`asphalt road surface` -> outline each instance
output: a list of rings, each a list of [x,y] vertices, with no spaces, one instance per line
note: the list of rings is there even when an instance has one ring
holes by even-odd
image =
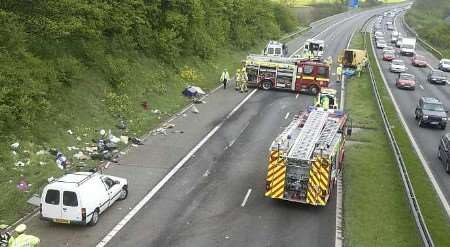
[[[449,85],[440,85],[432,84],[427,81],[427,76],[431,68],[418,68],[411,65],[411,57],[397,55],[400,59],[404,61],[408,69],[406,73],[415,75],[416,79],[416,89],[413,91],[408,91],[397,89],[395,85],[395,80],[399,74],[389,72],[390,62],[382,61],[382,52],[379,48],[377,52],[379,58],[380,64],[387,80],[389,87],[395,98],[409,128],[432,172],[447,201],[450,202],[450,175],[446,173],[440,161],[437,157],[437,152],[441,136],[449,131],[450,125],[448,125],[446,131],[439,128],[433,128],[427,127],[423,128],[419,127],[417,122],[414,117],[414,112],[421,96],[434,97],[438,98],[449,110],[450,102],[450,90]],[[436,69],[438,66],[439,60],[419,45],[416,45],[416,51],[419,55],[423,55],[430,66]],[[395,24],[397,29],[400,33],[405,34],[410,37],[414,37],[403,25],[400,17],[397,17]],[[385,40],[390,41],[391,36],[389,31],[386,30],[386,25],[383,25],[385,36]],[[449,78],[450,73],[446,73]]]
[[[42,246],[95,246],[195,145],[221,122],[222,126],[137,214],[113,237],[107,246],[209,246],[333,246],[335,237],[335,194],[326,207],[313,207],[265,198],[264,193],[269,145],[297,113],[313,102],[312,97],[288,92],[259,90],[233,115],[224,122],[225,117],[247,94],[236,93],[232,88],[225,90],[220,89],[208,96],[206,104],[196,105],[201,113],[195,114],[189,110],[171,122],[177,126],[166,135],[149,136],[144,145],[133,149],[121,159],[120,164],[111,166],[105,173],[128,178],[130,194],[127,200],[119,202],[101,215],[99,223],[93,227],[59,225],[40,221],[36,216],[27,222],[31,233],[41,237]],[[347,44],[352,32],[358,29],[366,19],[394,6],[386,6],[366,11],[345,13],[314,24],[312,30],[288,43],[289,52],[295,52],[306,39],[317,35],[326,42],[326,56],[331,55],[336,60],[338,54]],[[331,87],[340,88],[340,84],[331,83]],[[184,133],[180,134],[175,131],[181,129]]]

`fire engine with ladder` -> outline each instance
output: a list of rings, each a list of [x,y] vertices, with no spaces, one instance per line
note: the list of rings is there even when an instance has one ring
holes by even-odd
[[[313,205],[325,206],[332,192],[337,177],[340,173],[343,167],[344,149],[345,140],[347,135],[351,135],[351,126],[347,126],[348,118],[347,114],[342,111],[334,110],[325,110],[322,108],[310,107],[294,119],[274,141],[271,145],[266,183],[266,189],[265,196],[272,198],[285,200]]]
[[[248,86],[259,87],[265,90],[274,89],[281,89],[299,92],[306,92],[316,96],[322,87],[328,87],[330,79],[330,70],[329,65],[323,63],[310,61],[305,59],[299,58],[271,57],[260,55],[249,55],[245,62],[245,66],[248,77]]]

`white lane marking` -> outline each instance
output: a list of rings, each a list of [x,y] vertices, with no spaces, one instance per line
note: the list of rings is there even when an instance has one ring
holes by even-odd
[[[255,89],[234,108],[228,115],[201,140],[179,163],[156,185],[126,216],[98,243],[96,247],[104,247],[107,243],[111,241],[114,236],[144,207],[149,201],[184,165],[214,134],[222,127],[224,123],[252,97],[259,89]]]
[[[241,205],[241,207],[245,207],[247,201],[252,191],[251,187],[249,190],[248,188],[248,190]]]
[[[297,92],[296,96],[296,100],[299,96],[299,95]]]
[[[289,117],[290,113],[291,112],[287,112],[284,118],[285,120]]]
[[[420,83],[419,87],[423,90],[424,90],[424,88]]]
[[[381,75],[386,88],[391,99],[393,101],[394,107],[411,142],[420,160],[423,167],[433,186],[433,187],[437,194],[446,212],[448,217],[450,218],[450,207],[449,203],[446,199],[436,179],[430,169],[430,164],[426,160],[413,135],[398,105],[397,101],[394,97],[383,72],[379,74]],[[382,67],[381,66],[378,60],[379,60],[378,56],[375,56],[376,63],[379,70],[382,71]],[[373,51],[375,49],[371,40],[371,44]],[[372,40],[372,35],[371,38]]]

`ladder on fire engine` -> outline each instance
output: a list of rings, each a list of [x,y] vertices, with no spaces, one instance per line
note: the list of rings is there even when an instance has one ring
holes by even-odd
[[[328,120],[330,121],[327,121],[320,137],[318,141],[319,146],[323,146],[325,148],[329,146],[331,144],[339,129],[339,125],[336,121],[332,120]]]
[[[328,116],[328,112],[324,111],[315,110],[310,113],[300,133],[288,155],[289,157],[300,160],[309,160],[321,135],[324,126],[327,120]]]

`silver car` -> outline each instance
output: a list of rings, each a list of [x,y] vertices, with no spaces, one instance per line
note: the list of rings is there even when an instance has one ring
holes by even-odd
[[[399,73],[404,72],[408,69],[407,68],[403,60],[393,59],[390,67],[390,71],[394,73]]]

